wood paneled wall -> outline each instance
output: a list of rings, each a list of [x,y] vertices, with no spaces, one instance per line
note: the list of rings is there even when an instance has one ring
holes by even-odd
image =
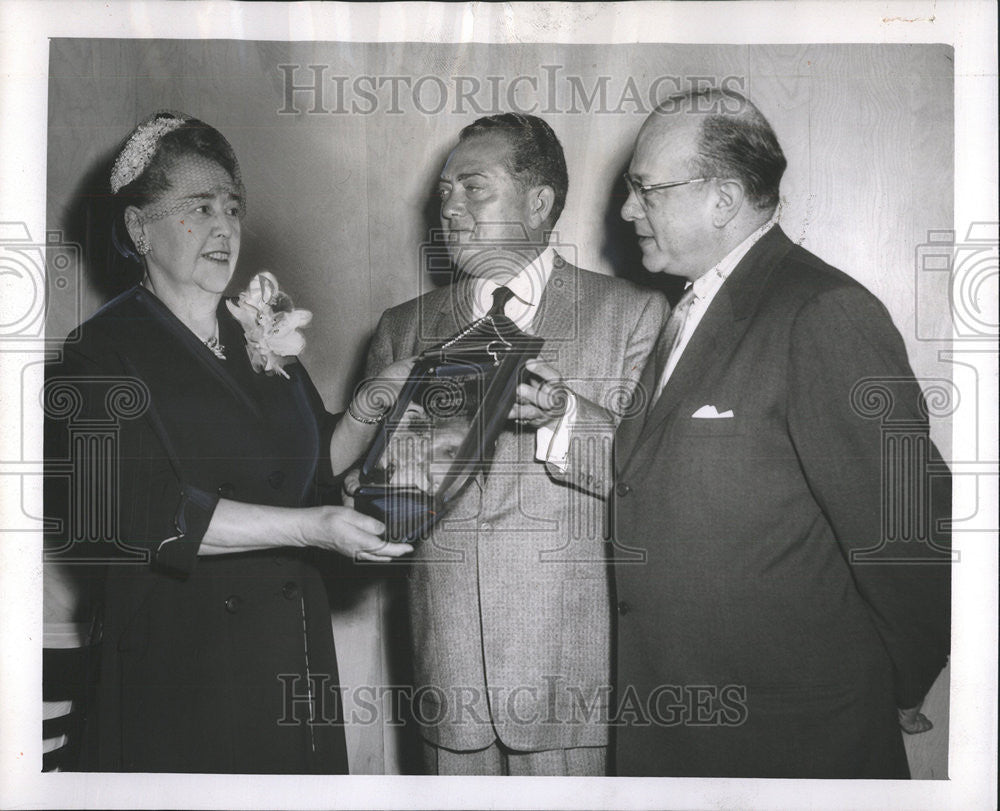
[[[929,45],[807,45],[799,46],[383,44],[53,39],[50,48],[47,226],[83,246],[77,282],[50,302],[49,333],[61,336],[126,283],[102,233],[102,182],[117,146],[138,120],[159,109],[184,110],[220,128],[237,150],[250,202],[235,290],[260,269],[272,270],[298,303],[315,313],[303,359],[332,411],[345,406],[374,324],[383,309],[413,297],[432,285],[420,251],[435,220],[434,181],[460,128],[479,116],[473,102],[490,111],[537,107],[564,143],[570,174],[569,199],[558,228],[559,240],[581,266],[654,284],[665,283],[642,272],[630,228],[617,217],[622,200],[620,178],[654,89],[661,97],[697,82],[744,90],[771,120],[790,163],[782,188],[784,228],[792,238],[864,283],[886,304],[904,337],[917,376],[951,379],[950,368],[936,357],[951,329],[946,274],[927,274],[917,253],[931,231],[953,227],[953,76],[951,47]],[[395,581],[348,570],[334,581],[334,621],[344,684],[390,684],[406,638]],[[406,749],[396,727],[349,725],[352,771],[371,774],[407,768]],[[919,740],[918,775],[942,777],[946,771],[947,689],[943,678],[928,709],[938,729]],[[323,67],[323,101],[303,90],[286,99],[286,74],[278,65],[300,65],[293,82],[307,86]],[[937,420],[933,434],[946,458],[951,450],[949,424]],[[460,99],[461,76],[479,79],[480,92]],[[334,111],[354,103],[372,113]],[[418,103],[411,92],[424,75],[425,79]],[[438,111],[441,87],[448,95]]]

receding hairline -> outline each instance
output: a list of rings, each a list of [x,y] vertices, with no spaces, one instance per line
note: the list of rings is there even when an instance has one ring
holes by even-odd
[[[669,113],[655,117],[651,114],[643,124],[637,137],[636,150],[645,141],[647,149],[651,149],[658,153],[662,150],[671,148],[669,144],[660,144],[659,140],[670,137],[690,133],[690,144],[691,154],[686,158],[690,161],[698,159],[701,154],[702,136],[704,129],[704,117],[700,121],[682,117],[680,113]]]
[[[653,138],[669,133],[691,132],[693,139],[693,154],[691,158],[696,160],[703,157],[702,150],[707,129],[710,124],[723,121],[762,125],[772,128],[766,118],[748,97],[712,88],[704,91],[695,91],[673,95],[657,104],[644,122],[637,137],[637,143],[644,138]],[[707,99],[713,108],[704,110],[692,109],[694,99]],[[739,104],[739,110],[729,110],[724,106],[718,107],[724,102]]]

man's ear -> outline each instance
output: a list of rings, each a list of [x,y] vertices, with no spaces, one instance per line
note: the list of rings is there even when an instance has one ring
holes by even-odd
[[[144,235],[144,221],[140,209],[135,206],[129,205],[124,212],[124,219],[126,228],[133,244],[138,245],[140,237]]]
[[[736,179],[720,179],[717,186],[717,192],[715,204],[712,211],[713,225],[717,228],[724,228],[738,214],[746,201],[745,189],[740,181]]]
[[[553,208],[555,195],[554,190],[549,185],[542,185],[530,189],[527,194],[528,204],[528,225],[534,230],[540,229],[548,220]]]

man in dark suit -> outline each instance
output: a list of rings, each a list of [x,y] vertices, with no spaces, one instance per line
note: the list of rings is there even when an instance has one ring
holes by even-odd
[[[950,643],[950,556],[942,525],[950,510],[950,478],[928,435],[926,405],[909,365],[903,342],[883,305],[856,281],[790,241],[777,224],[778,190],[786,159],[768,122],[752,103],[737,94],[708,91],[672,99],[649,116],[637,138],[622,217],[634,223],[646,269],[686,277],[688,288],[665,326],[640,385],[652,396],[644,416],[621,423],[616,438],[614,496],[617,601],[618,775],[903,778],[909,774],[899,726],[918,729],[922,699],[947,660]]]
[[[440,175],[441,219],[454,263],[463,273],[455,283],[385,311],[378,325],[368,357],[367,375],[376,375],[395,359],[410,357],[449,337],[476,318],[499,308],[523,330],[544,339],[541,355],[562,372],[575,391],[573,440],[584,434],[589,453],[569,453],[570,433],[550,396],[539,406],[535,388],[523,385],[516,417],[498,439],[489,474],[470,484],[449,513],[417,547],[407,584],[416,683],[421,700],[414,710],[424,742],[427,770],[434,774],[603,775],[606,763],[611,617],[605,542],[605,501],[557,480],[580,477],[606,492],[609,472],[596,484],[588,466],[596,456],[610,466],[610,443],[621,414],[616,410],[634,388],[659,331],[667,305],[662,296],[618,279],[578,269],[549,243],[569,185],[562,147],[549,125],[535,116],[504,114],[482,118],[465,128]]]

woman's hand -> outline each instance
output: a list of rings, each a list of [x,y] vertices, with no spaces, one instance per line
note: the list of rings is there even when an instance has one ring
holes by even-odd
[[[395,361],[378,374],[362,382],[357,388],[347,413],[365,419],[381,419],[392,407],[398,398],[402,388],[408,378],[416,360],[415,356]]]
[[[334,551],[356,561],[387,562],[413,551],[411,544],[387,542],[379,536],[386,530],[382,522],[346,507],[325,506],[303,510],[304,524],[301,538],[303,545],[314,546]]]
[[[337,425],[331,438],[330,457],[334,475],[338,475],[367,450],[374,438],[383,418],[395,403],[416,359],[413,357],[394,362],[378,375],[363,381],[357,388],[344,416]]]
[[[346,507],[326,506],[303,508],[291,508],[249,504],[220,498],[199,548],[199,555],[220,555],[290,546],[300,547],[311,546],[333,551],[355,560],[374,562],[385,562],[414,551],[410,544],[385,542],[379,535],[386,529],[380,521]]]

